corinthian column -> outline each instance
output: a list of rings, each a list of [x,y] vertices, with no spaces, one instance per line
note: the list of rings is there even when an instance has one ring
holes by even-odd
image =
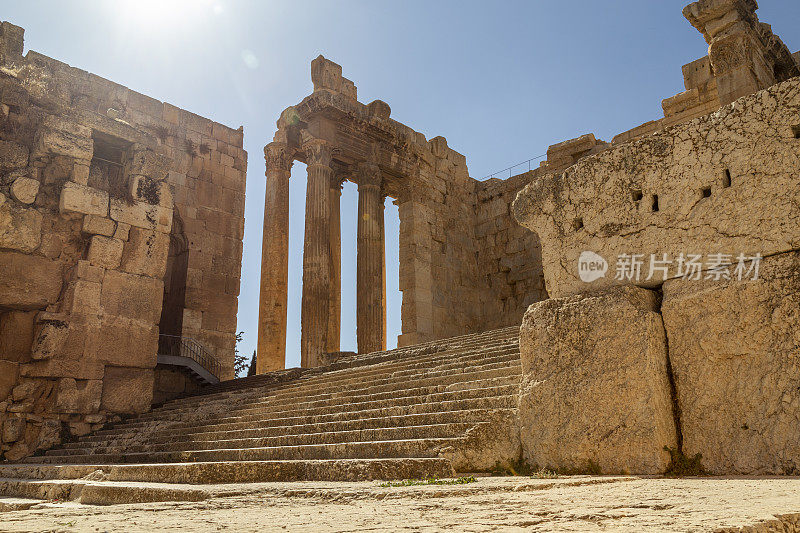
[[[358,169],[358,194],[357,257],[357,341],[359,353],[367,353],[386,349],[385,260],[384,233],[384,207],[382,199],[380,170],[376,164],[362,163]]]
[[[329,306],[331,286],[330,270],[331,266],[330,247],[330,185],[333,172],[331,166],[331,147],[323,140],[313,139],[304,144],[308,173],[306,199],[305,237],[303,259],[303,276],[301,322],[301,367],[318,366],[321,355],[328,347]]]
[[[336,352],[340,350],[341,315],[341,235],[340,212],[340,201],[342,190],[342,179],[338,176],[332,176],[330,188],[330,221],[329,225],[330,231],[330,295],[327,340],[326,352]]]
[[[266,187],[262,245],[262,256],[259,313],[257,359],[256,370],[258,374],[285,368],[286,327],[287,319],[288,242],[289,204],[289,178],[293,159],[285,144],[274,142],[265,146],[264,151],[266,163]]]

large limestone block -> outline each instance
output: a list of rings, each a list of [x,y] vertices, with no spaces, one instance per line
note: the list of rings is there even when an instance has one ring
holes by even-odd
[[[172,208],[161,205],[152,205],[146,202],[136,201],[129,203],[124,200],[112,199],[110,206],[110,217],[114,220],[120,223],[124,223],[134,227],[158,231],[164,233],[169,233],[172,222]]]
[[[680,410],[684,451],[687,455],[702,454],[702,464],[709,472],[720,474],[800,474],[800,254],[796,252],[764,259],[758,281],[669,281],[664,286],[663,318],[666,327]]]
[[[69,325],[65,315],[42,312],[37,317],[34,341],[32,345],[31,358],[38,360],[52,358],[60,353],[69,336]]]
[[[66,413],[78,413],[85,414],[97,412],[100,406],[103,384],[101,380],[76,380],[72,378],[63,378],[59,380],[57,392],[55,408],[57,412]]]
[[[101,299],[101,304],[105,313],[139,320],[152,324],[157,324],[160,318],[163,295],[163,281],[158,279],[135,275],[117,271],[109,270],[105,275],[102,286]]]
[[[65,156],[87,161],[91,159],[93,154],[93,141],[91,135],[91,129],[55,115],[45,117],[36,135],[34,153],[35,157],[39,158],[48,154]]]
[[[163,278],[166,268],[170,239],[168,234],[146,230],[136,227],[132,227],[129,232],[129,239],[124,248],[121,269],[127,272],[157,278]]]
[[[65,213],[73,212],[102,217],[106,217],[109,212],[109,196],[107,192],[91,187],[71,182],[66,182],[61,192],[59,207],[60,212]]]
[[[36,311],[8,311],[10,312],[0,313],[0,359],[17,362],[26,362],[30,360],[31,348],[34,336],[34,322]],[[2,398],[0,395],[0,402]]]
[[[648,282],[650,255],[676,260],[679,254],[731,254],[760,252],[764,255],[800,249],[800,177],[800,151],[794,133],[800,111],[800,79],[794,79],[748,96],[716,112],[582,159],[563,172],[540,176],[520,191],[513,204],[514,217],[524,226],[540,235],[543,270],[548,294],[558,297],[614,285],[618,257],[623,254],[642,254],[644,260],[639,285],[656,287],[664,278],[658,271]],[[608,262],[608,273],[588,284],[579,277],[578,260],[584,251],[596,252]],[[677,273],[673,263],[670,278]]]
[[[668,375],[666,346],[656,293],[643,289],[627,287],[589,295],[547,300],[532,305],[525,314],[520,333],[520,344],[523,372],[519,405],[523,453],[532,465],[570,471],[592,470],[595,464],[605,473],[655,474],[664,471],[670,459],[663,446],[676,447],[676,434]]]
[[[19,206],[10,201],[0,202],[0,248],[16,250],[24,252],[32,252],[39,246],[41,239],[42,214],[35,209]]]
[[[87,257],[88,261],[94,266],[102,267],[108,269],[115,269],[120,265],[123,249],[123,241],[101,235],[94,235],[91,239]]]
[[[61,264],[40,256],[34,256],[20,253],[0,251],[0,308],[7,307],[23,310],[28,309],[40,309],[57,301],[62,285]]]
[[[158,328],[156,324],[137,321],[120,317],[112,317],[106,316],[97,323],[92,325],[89,330],[87,342],[86,355],[87,359],[114,365],[147,368],[152,368],[156,366],[158,343]]]
[[[147,411],[151,405],[153,394],[154,370],[107,366],[103,382],[103,387],[101,407],[105,410],[116,413],[127,414],[133,414]]]

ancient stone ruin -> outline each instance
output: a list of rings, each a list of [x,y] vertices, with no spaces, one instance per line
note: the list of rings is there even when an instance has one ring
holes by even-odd
[[[23,56],[23,29],[4,21],[0,27],[0,340],[0,419],[2,423],[1,456],[13,461],[72,437],[82,436],[124,416],[148,411],[154,404],[194,388],[203,380],[189,378],[190,353],[210,359],[203,369],[194,368],[210,380],[233,378],[233,355],[242,245],[246,154],[242,149],[242,133],[31,51]]]
[[[22,58],[22,29],[2,23],[0,202],[0,410],[4,458],[20,463],[0,466],[7,493],[109,502],[122,498],[106,481],[188,483],[409,478],[463,472],[512,472],[524,465],[566,473],[661,474],[681,463],[712,474],[799,474],[800,470],[800,232],[800,62],[757,16],[754,0],[699,0],[683,11],[709,44],[709,55],[683,67],[686,91],[663,101],[664,117],[603,141],[590,134],[550,146],[541,166],[505,180],[470,178],[465,155],[394,120],[386,102],[362,103],[339,65],[321,56],[310,64],[314,92],[281,114],[274,139],[266,145],[266,188],[256,377],[230,380],[241,255],[245,155],[241,133],[31,52]],[[303,265],[301,368],[285,370],[290,169],[296,160],[308,167]],[[344,179],[358,184],[357,353],[340,352],[340,190]],[[399,204],[402,326],[398,350],[386,350],[384,198]],[[175,338],[182,339],[178,352],[161,348]],[[51,488],[33,480],[61,479]]]

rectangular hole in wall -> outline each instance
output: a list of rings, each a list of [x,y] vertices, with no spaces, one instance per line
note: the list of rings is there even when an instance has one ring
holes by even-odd
[[[793,137],[796,139],[800,139],[800,124],[798,124],[793,126],[792,125],[792,129]]]
[[[641,190],[635,189],[631,191],[631,194],[633,201],[637,202],[641,200],[643,198],[643,194]]]
[[[730,170],[729,169],[725,169],[723,179],[723,187],[725,188],[730,187],[732,182]]]
[[[659,205],[659,200],[658,195],[653,194],[651,198],[651,208],[652,212],[658,212],[660,208]]]
[[[93,135],[93,155],[90,165],[88,185],[92,187],[107,191],[114,199],[129,199],[129,195],[123,169],[130,143],[126,141],[94,130]]]

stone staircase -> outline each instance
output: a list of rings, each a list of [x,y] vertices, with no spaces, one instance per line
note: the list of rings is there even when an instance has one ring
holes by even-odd
[[[327,367],[281,371],[207,386],[200,395],[170,401],[149,412],[15,464],[0,464],[0,495],[31,497],[70,496],[78,485],[84,488],[103,482],[190,483],[216,483],[315,480],[403,479],[489,469],[495,462],[517,458],[519,446],[516,406],[520,373],[518,326],[431,342],[395,350],[346,357]]]

